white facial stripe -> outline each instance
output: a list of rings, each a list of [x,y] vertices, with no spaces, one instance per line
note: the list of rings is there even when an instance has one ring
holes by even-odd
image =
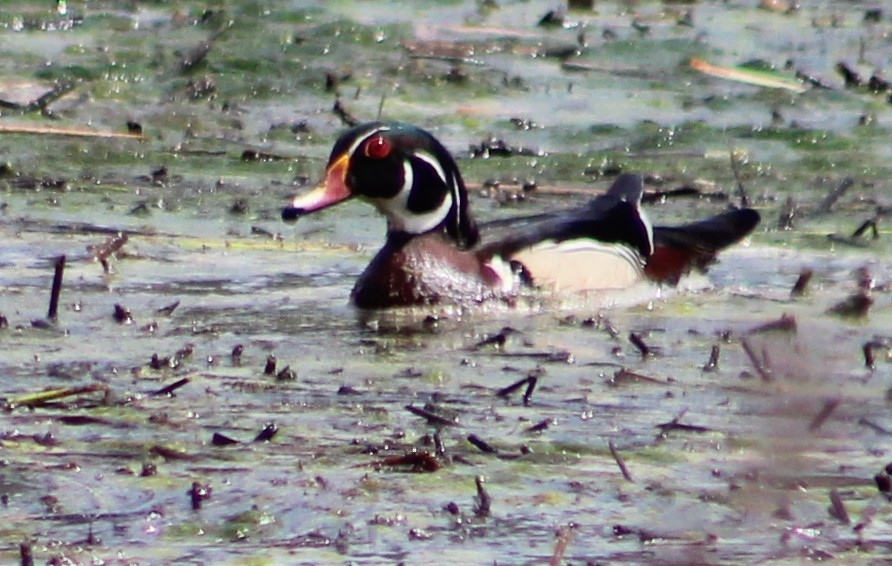
[[[369,199],[388,219],[392,229],[413,234],[420,234],[433,229],[441,223],[447,217],[453,201],[452,193],[446,195],[442,202],[435,210],[424,213],[412,213],[408,207],[408,201],[414,182],[414,172],[410,161],[404,161],[404,183],[400,190],[394,197],[387,199]],[[445,174],[439,164],[428,153],[419,158],[431,165],[440,177],[445,179]]]
[[[461,210],[462,204],[460,197],[458,181],[455,177],[454,171],[450,175],[451,179],[447,179],[447,176],[440,163],[435,157],[428,153],[423,151],[416,151],[414,154],[417,158],[429,164],[435,171],[442,180],[445,185],[450,188],[450,195],[452,200],[457,208],[455,218],[456,226],[455,226],[457,234],[460,230],[459,222],[465,212]],[[443,211],[443,219],[448,212],[448,208]],[[449,200],[448,197],[444,203]],[[441,205],[440,210],[444,207]]]
[[[356,140],[349,148],[346,155],[352,156],[361,144],[377,133],[385,131],[389,131],[391,128],[387,126],[380,126],[373,129],[366,135]]]
[[[433,168],[446,186],[450,186],[447,179],[444,171],[438,160],[428,153],[423,151],[416,151],[412,154],[419,159],[427,163]]]

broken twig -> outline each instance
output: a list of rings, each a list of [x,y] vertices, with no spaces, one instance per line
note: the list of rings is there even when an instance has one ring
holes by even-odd
[[[613,442],[608,440],[608,445],[610,452],[619,468],[624,479],[634,484],[634,480],[631,475],[622,457],[617,450]]]

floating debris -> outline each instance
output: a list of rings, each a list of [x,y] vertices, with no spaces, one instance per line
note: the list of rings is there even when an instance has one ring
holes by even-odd
[[[814,273],[812,269],[807,268],[803,268],[800,273],[794,285],[791,290],[791,297],[802,297],[808,292],[808,285],[812,278]]]
[[[291,369],[290,365],[286,365],[283,369],[276,373],[276,381],[293,381],[297,379],[297,372]]]
[[[526,389],[522,398],[524,406],[529,406],[531,403],[532,396],[538,382],[538,375],[530,375],[527,379],[527,385]]]
[[[785,200],[783,205],[779,214],[777,226],[780,230],[788,231],[794,229],[794,219],[798,213],[798,210],[794,199],[789,195]]]
[[[681,413],[670,421],[666,423],[657,424],[656,427],[660,429],[662,436],[671,431],[678,431],[702,433],[709,432],[712,430],[707,427],[696,425],[692,425],[681,423],[680,421],[688,411],[685,408]]]
[[[479,437],[475,434],[471,434],[467,436],[467,441],[477,448],[482,452],[490,454],[498,454],[499,450],[484,440]]]
[[[214,432],[212,436],[211,443],[214,446],[226,446],[235,444],[239,444],[239,441],[232,438],[221,433]]]
[[[423,408],[416,407],[412,405],[406,405],[404,408],[413,414],[427,420],[429,424],[440,426],[461,426],[457,416],[446,417],[435,413],[429,410],[427,407]]]
[[[836,186],[832,189],[822,201],[815,212],[815,215],[820,215],[829,213],[835,204],[855,183],[854,178],[850,177],[846,177]]]
[[[201,509],[203,501],[207,500],[211,497],[212,489],[207,485],[196,481],[192,483],[191,487],[187,493],[190,497],[192,509],[197,511]]]
[[[366,465],[379,469],[383,467],[407,467],[413,472],[435,472],[441,468],[441,464],[434,455],[424,451],[414,451],[405,455],[399,456],[394,456],[381,459]]]
[[[475,500],[474,512],[477,517],[482,518],[488,517],[491,511],[492,499],[484,487],[485,480],[483,476],[479,475],[475,477],[475,482],[477,493]]]
[[[344,105],[340,98],[336,98],[333,108],[334,113],[346,126],[351,127],[355,126],[361,123],[362,121],[350,112]]]
[[[730,164],[734,175],[741,207],[746,208],[750,206],[750,201],[746,187],[743,182],[740,167],[738,152],[732,148],[729,152]]]
[[[87,250],[92,253],[95,259],[102,265],[104,273],[110,273],[110,267],[108,262],[108,258],[119,251],[129,239],[127,233],[119,232],[109,238],[102,244],[98,246],[88,246]]]
[[[639,351],[641,355],[642,359],[648,358],[652,353],[651,349],[649,348],[640,335],[634,332],[630,332],[629,336],[629,340]]]
[[[104,394],[108,394],[108,387],[105,385],[95,384],[84,386],[52,389],[35,393],[31,393],[7,399],[4,404],[4,409],[8,411],[20,407],[30,407],[32,408],[42,406],[54,401],[67,398],[100,392]]]
[[[630,371],[625,368],[619,368],[606,382],[608,386],[617,387],[630,383],[651,383],[665,385],[666,383],[659,379],[638,373]]]
[[[66,260],[66,256],[62,255],[57,258],[54,265],[54,275],[52,285],[47,317],[51,321],[56,322],[58,313],[58,309]]]
[[[267,358],[265,363],[264,372],[263,370],[264,375],[276,375],[276,370],[277,360],[275,354],[270,354]]]
[[[705,372],[713,372],[718,370],[718,365],[720,353],[720,344],[712,344],[710,355],[708,360],[702,369]]]
[[[860,290],[834,306],[825,311],[829,314],[846,318],[863,318],[867,316],[874,301],[867,290]]]
[[[113,318],[117,323],[122,324],[128,325],[133,324],[134,320],[131,313],[129,309],[121,305],[116,303],[114,306]]]
[[[549,560],[548,566],[559,566],[564,563],[563,558],[572,538],[572,535],[577,526],[576,524],[571,522],[568,525],[560,527],[556,533],[556,539],[555,548],[552,555]]]
[[[712,76],[756,86],[789,90],[796,93],[803,93],[808,90],[799,80],[790,78],[775,72],[755,69],[746,67],[724,67],[711,64],[702,59],[694,57],[689,62],[689,66],[696,71]]]
[[[471,158],[481,158],[486,159],[492,157],[510,157],[518,155],[523,156],[535,157],[544,155],[543,151],[517,146],[512,146],[508,144],[503,140],[498,138],[491,138],[480,142],[479,144],[469,146],[469,153]]]
[[[882,348],[887,350],[890,348],[890,344],[889,340],[883,339],[877,339],[865,343],[862,348],[865,361],[865,367],[871,370],[876,370],[876,363],[874,350]]]
[[[241,155],[241,160],[247,162],[251,162],[255,161],[264,162],[280,161],[291,160],[292,158],[282,155],[274,154],[252,149],[245,149]]]
[[[241,366],[241,361],[242,355],[244,351],[244,347],[242,344],[238,344],[233,347],[230,356],[231,361],[234,366]]]
[[[808,429],[811,432],[817,432],[829,418],[842,401],[842,399],[837,397],[826,401],[817,415],[812,420],[809,424]]]
[[[525,385],[529,385],[530,377],[528,376],[522,379],[515,382],[503,388],[499,389],[495,394],[499,397],[506,397],[518,390]]]
[[[828,510],[830,516],[836,519],[845,525],[851,524],[851,520],[844,503],[839,492],[835,487],[830,490],[829,496],[831,504]]]
[[[152,393],[152,395],[156,396],[160,396],[175,397],[174,392],[178,389],[184,386],[190,382],[190,378],[183,378]]]
[[[557,423],[557,420],[553,418],[548,418],[542,420],[526,429],[526,432],[531,433],[537,433],[542,432],[546,430],[551,426]]]
[[[508,340],[508,338],[514,335],[520,334],[521,332],[511,327],[505,326],[496,335],[488,336],[473,346],[472,350],[479,350],[488,346],[493,346],[499,349],[503,348]]]
[[[624,460],[616,448],[612,440],[608,442],[608,447],[624,479],[629,482],[634,483],[634,480],[631,475]]]
[[[156,311],[157,314],[161,314],[169,317],[180,304],[180,300],[176,300],[176,301],[158,309]]]
[[[272,423],[267,423],[261,431],[254,439],[254,443],[261,442],[266,442],[270,441],[275,437],[279,430],[278,425],[274,422],[270,422]]]

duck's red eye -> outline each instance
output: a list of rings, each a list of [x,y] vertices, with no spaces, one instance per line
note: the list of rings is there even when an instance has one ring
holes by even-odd
[[[382,136],[376,135],[366,142],[364,148],[364,152],[367,157],[374,159],[383,159],[389,156],[392,150],[391,143]]]

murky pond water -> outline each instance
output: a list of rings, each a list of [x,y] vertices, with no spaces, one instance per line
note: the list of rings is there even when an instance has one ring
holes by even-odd
[[[0,561],[74,563],[717,563],[787,563],[800,560],[887,562],[892,546],[889,503],[874,481],[890,461],[890,238],[885,224],[892,206],[889,88],[868,79],[892,60],[892,13],[883,6],[826,0],[788,11],[774,2],[604,3],[566,13],[563,25],[537,26],[555,2],[413,2],[395,10],[392,2],[184,3],[70,2],[64,15],[42,3],[20,3],[0,10],[0,135],[0,345]],[[645,173],[650,191],[695,187],[700,198],[669,197],[647,209],[656,225],[711,215],[741,201],[740,185],[764,219],[757,233],[679,289],[647,289],[608,308],[597,299],[535,309],[385,314],[362,321],[346,303],[353,282],[383,239],[383,221],[363,203],[350,203],[287,227],[278,218],[286,198],[317,179],[344,120],[331,110],[337,96],[353,116],[411,121],[433,130],[459,158],[481,219],[504,218],[584,202],[621,170]],[[755,61],[777,81],[810,76],[803,93],[700,74],[687,64],[693,56],[724,68]],[[57,323],[45,323],[56,257],[67,256]],[[467,149],[495,137],[514,149],[511,156],[472,160]],[[95,253],[120,231],[129,238],[103,269]],[[804,268],[814,270],[806,295],[792,298],[790,290]],[[861,74],[865,87],[845,86],[836,64]],[[64,96],[28,107],[41,94],[65,82]],[[837,306],[860,292],[873,301],[869,308]],[[129,120],[143,129],[145,140],[122,138]],[[47,128],[86,130],[87,137],[53,134]],[[629,338],[633,332],[650,348],[645,357]],[[850,237],[868,219],[879,230]]]

